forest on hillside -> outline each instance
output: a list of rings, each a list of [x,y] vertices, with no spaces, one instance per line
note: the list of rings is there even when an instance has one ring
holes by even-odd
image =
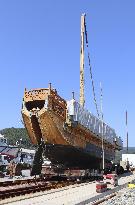
[[[32,144],[30,140],[27,132],[25,128],[17,128],[11,127],[13,128],[7,128],[0,130],[0,132],[6,139],[7,137],[8,143],[8,144],[12,145],[16,145],[16,143],[17,141],[19,145],[24,148],[32,148],[36,147],[36,146]],[[122,151],[116,152],[116,159],[120,160],[122,155],[122,153],[126,153],[127,152],[125,146]],[[128,153],[133,154],[135,154],[135,147],[129,147],[128,152]]]
[[[0,132],[3,136],[4,134],[5,139],[6,137],[9,145],[14,145],[18,144],[20,146],[24,148],[31,148],[35,147],[30,141],[29,137],[25,128],[17,128],[11,127],[13,128],[7,128],[0,130]]]

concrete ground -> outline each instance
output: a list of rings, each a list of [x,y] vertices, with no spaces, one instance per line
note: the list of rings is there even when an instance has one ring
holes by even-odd
[[[96,192],[96,183],[94,182],[89,182],[91,183],[86,183],[78,185],[73,185],[66,187],[61,188],[56,190],[55,189],[53,190],[43,192],[32,194],[27,195],[14,198],[12,199],[14,200],[8,199],[4,200],[0,202],[0,204],[25,205],[41,205],[45,204],[50,205],[67,205],[65,204],[71,205],[78,204],[82,204],[83,201],[87,201],[89,199],[97,196],[101,194],[97,193]],[[135,179],[135,174],[127,174],[129,173],[125,174],[118,180],[118,184],[121,185],[122,185]],[[109,188],[111,189],[115,188],[111,185],[109,185]]]

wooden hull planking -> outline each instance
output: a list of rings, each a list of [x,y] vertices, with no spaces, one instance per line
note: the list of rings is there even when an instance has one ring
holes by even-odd
[[[25,126],[28,132],[30,138],[33,144],[40,144],[42,138],[47,145],[46,153],[46,156],[55,162],[65,163],[72,167],[74,163],[77,166],[82,166],[87,164],[90,166],[94,158],[100,164],[102,157],[102,138],[96,134],[87,129],[79,123],[73,126],[71,125],[67,125],[66,116],[66,101],[59,97],[56,90],[46,89],[42,89],[42,92],[37,91],[31,91],[27,92],[25,89],[25,93],[23,103],[22,114]],[[105,160],[109,161],[113,160],[115,153],[115,147],[111,144],[104,141],[105,156]]]

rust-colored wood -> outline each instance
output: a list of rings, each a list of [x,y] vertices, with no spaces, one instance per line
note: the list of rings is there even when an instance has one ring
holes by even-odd
[[[24,95],[24,101],[27,102],[37,100],[45,100],[47,97],[49,93],[49,89],[48,88],[46,89],[37,89],[31,90],[29,91],[25,90]]]
[[[86,148],[86,143],[89,143],[97,146],[98,147],[102,148],[102,138],[97,136],[96,134],[85,128],[81,125],[79,123],[76,127],[69,126],[65,129],[64,130],[63,126],[66,121],[66,108],[67,104],[65,100],[58,95],[57,91],[51,88],[51,85],[49,88],[45,89],[36,89],[29,91],[25,90],[24,97],[24,103],[26,103],[30,101],[39,100],[48,100],[48,108],[44,108],[44,107],[40,110],[38,112],[38,116],[36,116],[37,122],[39,126],[38,128],[34,129],[31,119],[29,116],[29,113],[27,109],[23,109],[22,113],[26,128],[27,128],[29,136],[30,136],[32,143],[36,144],[39,140],[40,133],[38,134],[37,135],[38,131],[41,132],[42,138],[49,143],[55,144],[70,145],[82,148]],[[104,142],[104,149],[110,152],[113,152],[116,147],[105,141]],[[35,112],[32,113],[36,115],[37,111]]]
[[[27,116],[26,112],[24,112],[22,113],[24,124],[25,122],[25,126],[27,131],[32,143],[35,144],[37,144],[38,143],[37,138],[38,137],[34,135],[36,134],[34,134],[32,126],[30,117],[28,116]]]

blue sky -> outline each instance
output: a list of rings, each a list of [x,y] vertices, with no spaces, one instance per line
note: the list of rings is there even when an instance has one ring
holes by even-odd
[[[88,33],[90,53],[98,105],[100,104],[100,81],[102,82],[103,90],[103,102],[104,120],[123,138],[124,144],[126,139],[125,118],[125,110],[128,109],[128,119],[129,141],[129,146],[135,146],[135,139],[134,141],[135,130],[134,120],[135,112],[134,105],[135,95],[134,87],[135,83],[135,0],[109,0],[73,0],[25,0],[21,1],[15,0],[8,1],[2,0],[0,2],[0,92],[1,96],[0,105],[0,129],[11,127],[18,127],[22,126],[20,122],[21,116],[21,106],[25,86],[27,89],[38,88],[43,88],[48,87],[48,83],[52,82],[53,87],[57,89],[60,95],[66,99],[70,99],[73,91],[75,91],[75,95],[78,100],[79,94],[79,80],[80,48],[80,19],[81,13],[87,13],[87,27]],[[85,60],[85,86],[86,106],[92,113],[96,114],[92,93],[87,57],[86,55]]]

